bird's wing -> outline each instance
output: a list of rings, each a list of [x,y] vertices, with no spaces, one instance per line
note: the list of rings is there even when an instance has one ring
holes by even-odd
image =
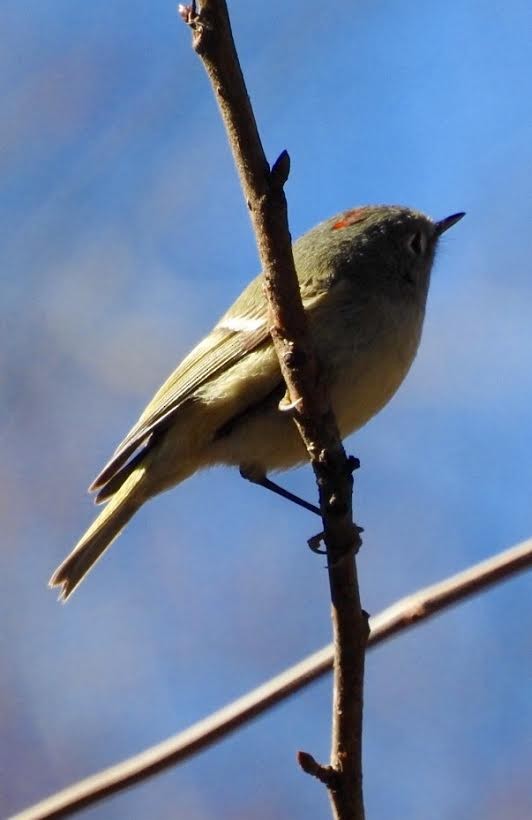
[[[157,392],[136,423],[119,445],[112,457],[91,485],[90,491],[102,488],[154,431],[164,428],[173,413],[203,385],[224,369],[228,369],[245,355],[270,340],[267,319],[267,308],[258,277],[244,291],[228,313],[224,315],[210,334],[191,351]]]
[[[258,277],[250,283],[230,309],[220,320],[209,335],[192,350],[157,392],[137,422],[120,444],[110,460],[91,485],[90,491],[103,487],[153,433],[165,429],[172,415],[205,384],[222,371],[227,371],[244,356],[263,345],[271,344],[267,314],[267,304],[262,292],[262,277]],[[304,300],[306,310],[312,310],[314,304],[322,298],[322,294]],[[263,373],[261,377],[271,381],[271,374]]]

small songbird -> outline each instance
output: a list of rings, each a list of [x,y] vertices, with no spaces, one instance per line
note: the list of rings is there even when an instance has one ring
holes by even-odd
[[[292,418],[278,407],[286,391],[268,327],[267,307],[260,276],[253,280],[210,332],[181,363],[161,387],[90,488],[106,506],[50,580],[50,587],[60,587],[60,598],[65,601],[138,509],[150,498],[178,484],[202,468],[217,464],[236,465],[245,473],[265,476],[269,471],[286,469],[306,460],[307,455]],[[327,383],[334,412],[342,437],[361,427],[391,399],[408,372],[419,345],[432,266],[439,237],[465,215],[460,212],[436,222],[417,211],[397,206],[367,206],[345,211],[316,226],[294,244],[293,253],[303,302],[323,376]]]

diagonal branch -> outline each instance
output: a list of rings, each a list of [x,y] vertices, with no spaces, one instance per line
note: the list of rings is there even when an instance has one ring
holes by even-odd
[[[137,784],[207,748],[329,672],[333,663],[333,647],[331,643],[260,686],[185,730],[127,760],[75,784],[16,815],[10,820],[54,820],[94,804],[106,797]],[[368,645],[371,649],[388,639],[425,621],[453,605],[466,600],[532,566],[532,538],[440,582],[436,583],[398,601],[370,620],[371,629]]]

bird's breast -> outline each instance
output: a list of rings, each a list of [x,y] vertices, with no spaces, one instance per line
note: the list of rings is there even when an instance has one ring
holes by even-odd
[[[371,321],[358,331],[353,327],[343,350],[339,350],[338,365],[331,368],[330,387],[331,399],[342,437],[361,427],[389,402],[405,378],[415,357],[419,344],[423,319],[423,310],[411,310],[405,313],[393,312],[380,314],[376,310]]]

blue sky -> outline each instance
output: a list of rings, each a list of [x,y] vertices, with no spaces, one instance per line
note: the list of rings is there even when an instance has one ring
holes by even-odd
[[[0,231],[0,360],[1,514],[4,532],[0,578],[2,616],[0,713],[4,743],[0,795],[1,816],[181,729],[329,640],[329,609],[324,564],[304,546],[315,525],[308,515],[242,482],[235,471],[216,469],[195,478],[144,508],[65,608],[57,605],[45,582],[95,513],[84,490],[162,381],[258,270],[254,240],[215,104],[174,3],[43,1],[32,4],[4,0],[0,7],[3,44],[0,54]],[[374,613],[395,599],[530,535],[532,470],[531,198],[532,123],[529,3],[366,2],[336,6],[296,0],[290,4],[231,3],[235,35],[268,157],[288,148],[293,164],[287,190],[293,236],[345,207],[370,202],[400,203],[421,209],[437,219],[463,209],[468,217],[446,235],[435,266],[422,345],[413,369],[392,404],[347,444],[363,463],[356,476],[355,515],[366,531],[360,566],[364,607]],[[531,632],[526,628],[531,580],[523,576],[374,651],[367,661],[365,784],[369,817],[520,819],[532,813],[529,793]],[[330,683],[327,679],[192,762],[86,813],[95,818],[313,818],[328,816],[323,788],[300,774],[293,759],[298,748],[328,757]],[[283,482],[309,499],[315,493],[309,468],[286,474]]]

